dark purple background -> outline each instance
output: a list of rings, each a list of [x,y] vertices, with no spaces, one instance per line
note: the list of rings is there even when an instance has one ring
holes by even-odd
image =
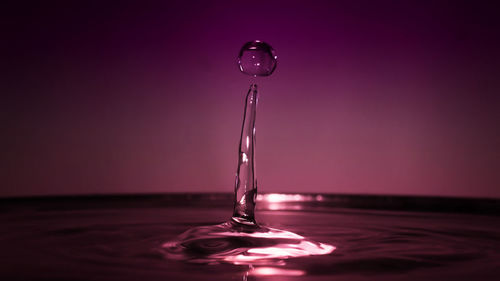
[[[235,57],[244,42],[255,39],[265,40],[274,47],[279,58],[277,70],[272,76],[258,80],[261,92],[257,124],[257,157],[259,190],[263,192],[302,192],[500,197],[500,56],[498,8],[493,4],[473,1],[301,1],[194,1],[144,2],[71,1],[65,2],[42,2],[3,6],[2,27],[2,118],[1,196],[65,194],[153,192],[231,192],[233,187],[244,97],[251,78],[238,72]]]

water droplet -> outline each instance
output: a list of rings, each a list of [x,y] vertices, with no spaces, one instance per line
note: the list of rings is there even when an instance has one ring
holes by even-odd
[[[241,48],[238,58],[238,65],[241,71],[246,74],[254,76],[268,76],[272,74],[276,67],[277,63],[277,57],[273,48],[268,44],[262,41],[255,40],[247,43]]]

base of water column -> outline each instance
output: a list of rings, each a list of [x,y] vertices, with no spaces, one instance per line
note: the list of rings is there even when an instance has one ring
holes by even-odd
[[[253,265],[264,264],[279,263],[284,259],[314,255],[322,255],[329,254],[334,251],[335,247],[327,244],[318,243],[307,239],[297,234],[288,231],[254,225],[245,225],[232,221],[216,225],[196,227],[188,230],[182,234],[178,236],[175,240],[164,243],[161,250],[168,259],[180,260],[195,263],[218,264],[216,263],[249,264]]]

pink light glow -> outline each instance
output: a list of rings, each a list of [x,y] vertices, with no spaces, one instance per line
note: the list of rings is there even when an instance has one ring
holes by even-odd
[[[257,200],[261,201],[265,201],[270,203],[291,202],[297,202],[312,201],[317,200],[315,196],[306,195],[292,194],[287,194],[271,193],[269,194],[259,195],[257,196]]]
[[[267,209],[272,210],[281,210],[285,209],[290,210],[302,210],[302,206],[298,205],[283,204],[285,203],[302,202],[306,202],[323,201],[324,197],[321,195],[309,195],[293,194],[289,194],[272,193],[268,194],[261,194],[257,195],[257,201],[261,201],[265,204]]]
[[[273,259],[286,259],[296,257],[301,257],[315,255],[324,255],[329,254],[335,250],[334,246],[321,243],[317,245],[308,241],[302,241],[298,244],[279,244],[273,247],[250,248],[245,253],[234,255],[229,255],[223,259],[224,261],[238,265],[245,264],[257,264],[260,262],[264,262]]]
[[[262,247],[248,248],[246,251],[235,254],[227,254],[223,260],[230,263],[237,264],[258,264],[262,262],[265,264],[272,259],[286,259],[296,257],[301,257],[315,255],[324,255],[329,254],[336,249],[334,246],[321,243],[315,243],[306,240],[303,236],[287,231],[269,228],[267,232],[256,232],[252,233],[234,232],[222,232],[217,235],[224,236],[241,236],[258,238],[279,239],[293,239],[301,241],[295,244],[289,243],[283,243],[270,247]]]
[[[251,270],[248,274],[248,275],[259,276],[274,276],[278,275],[285,276],[300,276],[305,275],[305,271],[299,270],[295,270],[285,269],[273,267],[258,267]]]
[[[285,204],[279,203],[268,203],[270,204],[266,207],[270,210],[302,210],[303,208],[303,207],[299,205],[291,206]]]
[[[275,247],[257,248],[248,249],[248,253],[266,256],[270,258],[283,257],[291,257],[313,255],[321,255],[330,253],[336,248],[332,246],[326,245],[320,243],[319,247],[313,243],[305,241],[303,241],[299,244],[280,244]]]

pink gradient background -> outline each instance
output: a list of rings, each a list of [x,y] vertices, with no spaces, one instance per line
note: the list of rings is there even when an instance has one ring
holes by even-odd
[[[257,125],[257,168],[260,192],[301,192],[459,196],[500,198],[500,46],[499,41],[500,19],[494,5],[486,4],[433,1],[348,1],[331,3],[327,1],[279,2],[240,1],[103,3],[82,1],[6,7],[7,17],[3,18],[4,38],[1,117],[2,123],[1,196],[170,192],[232,192],[244,98],[251,79],[238,71],[235,57],[245,41],[260,39],[270,43],[280,58],[274,75],[258,82],[261,91]]]

